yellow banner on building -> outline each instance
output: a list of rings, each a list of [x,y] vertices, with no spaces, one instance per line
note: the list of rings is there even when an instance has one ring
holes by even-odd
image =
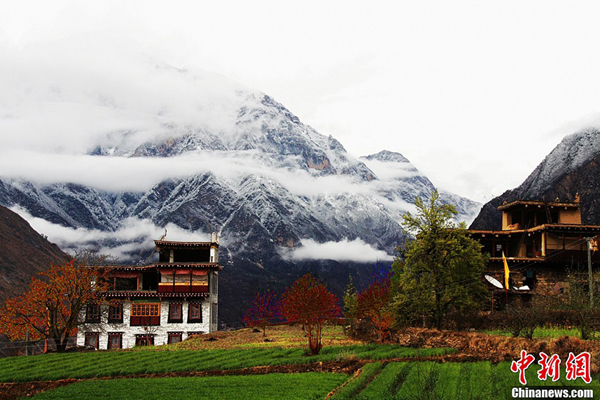
[[[504,256],[504,252],[502,252],[503,261],[504,265],[505,282],[505,286],[506,290],[509,290],[509,277],[510,273],[505,255]]]

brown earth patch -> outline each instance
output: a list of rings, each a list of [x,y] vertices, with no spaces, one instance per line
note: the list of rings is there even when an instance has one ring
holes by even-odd
[[[79,381],[78,379],[64,379],[66,380],[50,381],[38,381],[30,382],[8,383],[0,383],[0,399],[12,400],[23,396],[26,397],[31,397],[44,391],[54,389],[58,387],[63,386]]]
[[[396,340],[398,344],[409,347],[422,347],[426,348],[447,347],[458,349],[458,354],[444,356],[445,359],[459,358],[463,357],[475,360],[487,360],[495,362],[519,359],[521,350],[525,350],[529,353],[538,354],[542,351],[549,355],[558,354],[563,360],[567,359],[569,352],[576,354],[583,352],[588,352],[592,354],[592,373],[600,372],[600,342],[594,341],[584,341],[574,337],[565,336],[558,339],[535,339],[515,338],[507,336],[491,335],[473,332],[445,331],[439,331],[434,329],[416,328],[407,328],[396,335]]]

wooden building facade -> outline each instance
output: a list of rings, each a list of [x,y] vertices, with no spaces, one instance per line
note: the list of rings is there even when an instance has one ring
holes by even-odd
[[[502,230],[469,230],[469,235],[483,245],[482,251],[491,255],[485,273],[504,283],[503,253],[505,255],[510,271],[510,291],[525,294],[551,294],[563,292],[568,286],[567,274],[571,271],[587,271],[588,261],[588,237],[591,244],[591,257],[594,269],[600,264],[600,253],[598,249],[598,235],[600,235],[600,225],[582,225],[580,202],[565,202],[525,201],[520,200],[498,206],[498,211],[502,213]]]
[[[154,242],[159,256],[158,262],[145,266],[105,266],[109,269],[107,276],[112,288],[104,294],[114,305],[109,306],[87,305],[77,337],[77,345],[94,347],[98,349],[128,348],[143,345],[158,345],[178,342],[192,335],[208,333],[218,330],[218,281],[219,273],[222,269],[218,255],[219,249],[218,236],[212,235],[210,242],[182,242],[158,240]]]

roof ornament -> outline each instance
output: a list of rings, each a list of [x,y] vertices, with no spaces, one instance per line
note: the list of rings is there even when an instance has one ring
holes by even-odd
[[[150,254],[146,259],[144,262],[144,265],[147,265],[150,260],[154,254],[156,250],[156,246],[154,246]],[[165,227],[165,231],[164,233],[159,240],[160,241],[164,240],[166,238],[167,234],[167,230]]]

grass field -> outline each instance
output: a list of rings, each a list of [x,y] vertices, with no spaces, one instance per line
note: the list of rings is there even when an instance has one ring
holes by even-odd
[[[11,357],[0,359],[0,382],[10,382],[48,380],[54,380],[66,378],[81,378],[104,377],[189,371],[227,370],[258,366],[298,364],[333,361],[340,361],[346,359],[375,360],[394,358],[430,356],[448,354],[453,349],[415,349],[392,345],[360,345],[329,347],[324,348],[318,356],[306,356],[303,348],[274,348],[220,349],[200,351],[185,350],[157,351],[151,348],[137,351],[116,351],[52,354],[24,357]]]
[[[544,339],[557,339],[564,336],[580,337],[580,331],[575,328],[546,327],[538,327],[534,332],[533,338]],[[492,335],[512,336],[511,333],[505,330],[485,330],[484,333]],[[594,334],[598,337],[598,331]]]
[[[347,381],[346,385],[335,393],[332,399],[408,399],[413,400],[428,399],[447,400],[470,399],[510,399],[512,387],[522,387],[518,381],[518,375],[510,371],[510,362],[504,362],[495,365],[489,362],[459,363],[414,362],[373,362],[365,365],[358,376],[353,378],[345,374],[311,372],[298,374],[278,374],[205,377],[89,380],[76,383],[40,394],[35,398],[46,399],[76,399],[99,398],[124,399],[162,399],[167,398],[190,399],[215,398],[238,399],[322,399],[332,390]],[[600,394],[600,386],[596,375],[591,385],[585,385],[581,380],[567,381],[563,370],[560,382],[538,381],[535,367],[526,371],[529,385],[541,388],[554,387],[564,389],[593,389],[595,395]]]
[[[514,387],[522,387],[518,381],[518,375],[510,371],[510,362],[505,362],[494,365],[489,362],[463,363],[401,362],[388,364],[382,369],[380,363],[367,364],[363,368],[361,375],[335,394],[334,399],[446,399],[450,400],[461,399],[502,399],[511,398],[510,390]],[[596,395],[600,394],[600,386],[595,376],[591,385],[587,385],[580,379],[573,381],[566,381],[564,370],[559,381],[554,383],[550,381],[541,381],[537,379],[537,368],[530,368],[526,371],[529,385],[544,387],[575,388],[593,389]]]
[[[493,365],[490,361],[437,363],[421,358],[457,352],[453,349],[409,348],[397,345],[359,344],[344,337],[340,327],[330,327],[327,334],[326,345],[318,356],[306,356],[306,339],[300,326],[292,327],[274,327],[269,333],[269,343],[261,335],[248,330],[221,332],[192,339],[175,345],[139,348],[128,350],[69,353],[0,359],[0,382],[15,382],[0,387],[0,395],[15,393],[11,399],[48,390],[36,397],[43,399],[76,399],[99,398],[123,399],[206,398],[248,399],[291,398],[305,399],[322,398],[336,388],[334,399],[502,399],[511,397],[510,389],[520,387],[517,374],[511,372],[509,361]],[[563,370],[561,381],[555,383],[537,380],[538,365],[527,369],[528,384],[541,387],[551,384],[566,388],[594,389],[596,396],[600,395],[598,376],[593,376],[593,385],[587,385],[581,380],[567,381]],[[471,338],[446,332],[434,334],[429,341],[426,331],[421,346],[459,346]],[[186,372],[232,370],[261,366],[278,368],[230,372],[237,375],[217,376],[184,376]],[[65,377],[84,380],[51,390],[55,386],[43,381],[56,381]],[[566,335],[566,331],[553,328],[539,331],[540,337],[558,337]],[[356,363],[318,364],[336,361],[361,361]],[[360,373],[347,376],[361,365]],[[308,367],[294,367],[301,364],[312,364]],[[208,336],[218,340],[207,341]]]
[[[230,399],[234,400],[269,399],[323,399],[331,390],[340,385],[349,377],[345,374],[325,373],[304,373],[300,374],[277,374],[209,377],[164,378],[141,379],[137,378],[127,379],[95,380],[83,381],[37,395],[35,399],[110,399],[119,400],[142,399],[155,400],[174,399]]]

